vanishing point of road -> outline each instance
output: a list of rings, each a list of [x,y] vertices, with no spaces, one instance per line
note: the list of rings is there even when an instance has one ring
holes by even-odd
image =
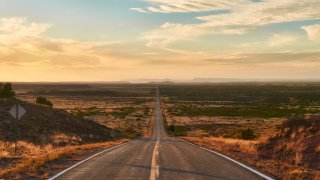
[[[254,170],[248,170],[249,167],[243,167],[244,165],[230,160],[215,153],[177,138],[167,136],[164,128],[160,102],[159,91],[157,87],[157,93],[155,106],[153,134],[151,138],[143,138],[137,139],[125,144],[116,147],[99,154],[55,176],[50,179],[97,180],[101,179],[110,180],[116,179],[123,180],[155,180],[159,179],[168,180],[190,180],[231,179],[235,180],[242,179],[246,180],[253,179],[272,179],[260,173]]]

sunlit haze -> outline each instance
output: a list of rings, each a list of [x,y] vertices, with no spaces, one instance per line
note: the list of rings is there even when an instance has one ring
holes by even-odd
[[[0,0],[0,81],[120,81],[136,79],[167,79],[220,78],[255,79],[320,79],[320,0],[314,0],[165,0]]]

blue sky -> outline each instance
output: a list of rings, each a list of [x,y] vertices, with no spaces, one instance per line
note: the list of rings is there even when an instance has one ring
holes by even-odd
[[[128,79],[151,78],[161,78],[184,79],[199,77],[282,79],[287,78],[320,78],[320,11],[320,0],[284,0],[280,2],[275,0],[254,1],[246,0],[187,0],[183,1],[175,0],[56,0],[0,0],[0,81],[112,81]],[[79,73],[84,76],[79,79]]]

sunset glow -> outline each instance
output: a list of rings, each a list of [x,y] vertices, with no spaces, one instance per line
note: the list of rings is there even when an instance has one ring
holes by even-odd
[[[163,78],[178,79],[207,78],[302,79],[315,79],[320,77],[320,0],[314,0],[197,0],[67,0],[0,0],[0,81],[114,81],[136,79],[159,79]]]

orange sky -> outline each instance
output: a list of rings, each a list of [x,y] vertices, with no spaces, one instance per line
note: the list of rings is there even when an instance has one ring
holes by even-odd
[[[320,0],[284,0],[280,2],[276,0],[256,1],[237,0],[232,2],[225,0],[187,1],[165,0],[125,0],[93,1],[35,0],[22,1],[16,0],[0,1],[0,81],[114,81],[132,79],[190,79],[200,77],[215,78],[286,79],[315,79],[320,78],[320,23]]]

